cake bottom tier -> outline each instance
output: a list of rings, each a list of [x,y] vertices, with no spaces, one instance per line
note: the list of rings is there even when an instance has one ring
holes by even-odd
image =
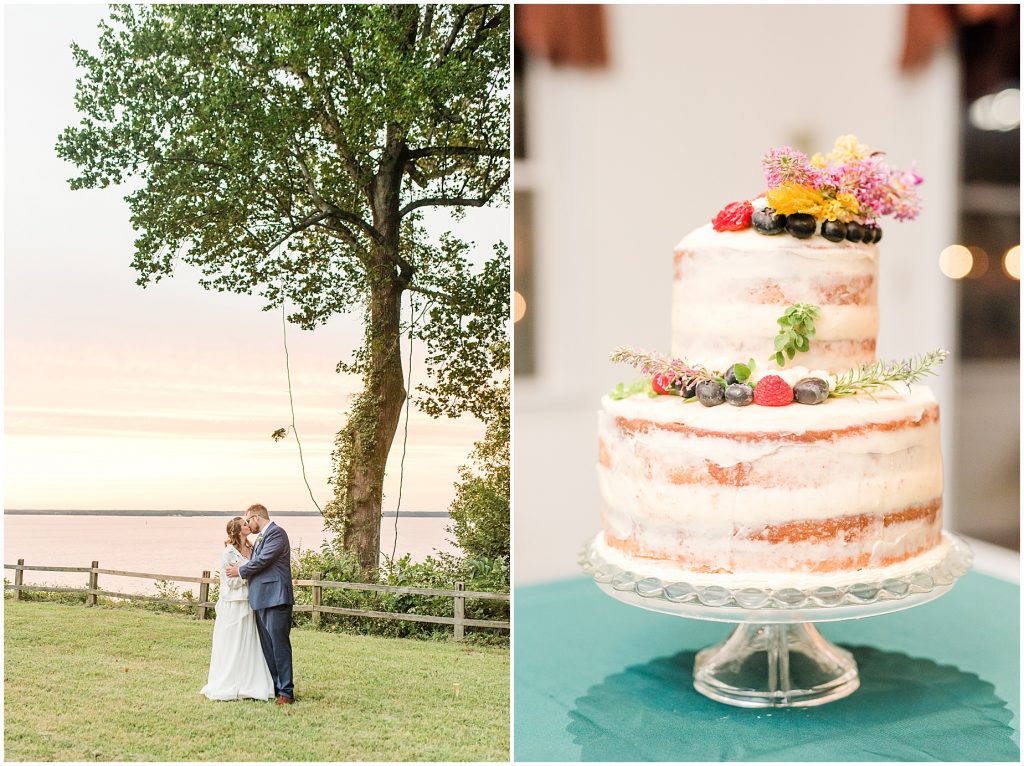
[[[670,396],[604,400],[598,419],[598,481],[602,502],[602,540],[607,549],[634,563],[637,572],[659,565],[691,573],[753,575],[854,573],[896,565],[932,550],[942,542],[942,467],[937,402],[925,386],[903,396],[830,400],[816,406],[708,408]]]

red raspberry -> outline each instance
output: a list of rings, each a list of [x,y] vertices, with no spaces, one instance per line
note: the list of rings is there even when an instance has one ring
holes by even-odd
[[[712,221],[713,228],[717,231],[738,231],[749,227],[753,211],[752,202],[746,201],[729,203],[720,211]]]
[[[655,393],[662,395],[668,395],[677,393],[670,388],[677,376],[671,373],[663,373],[652,376],[652,387]]]
[[[780,377],[776,375],[766,375],[755,385],[753,403],[764,406],[783,406],[791,404],[794,399],[793,389]]]

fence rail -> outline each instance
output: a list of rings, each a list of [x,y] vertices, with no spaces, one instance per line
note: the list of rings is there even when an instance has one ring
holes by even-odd
[[[293,586],[312,588],[312,603],[294,605],[293,612],[311,613],[313,625],[319,626],[322,614],[329,614],[452,625],[455,640],[463,640],[466,627],[488,628],[510,630],[509,621],[471,619],[465,616],[465,599],[499,601],[510,602],[510,593],[466,591],[464,583],[456,581],[454,589],[425,588],[330,581],[326,580],[318,573],[311,579],[293,579]],[[98,596],[129,600],[138,600],[169,605],[194,607],[198,619],[206,619],[210,610],[216,608],[216,603],[209,601],[209,585],[219,583],[219,578],[206,569],[200,577],[146,573],[100,568],[98,561],[93,561],[89,567],[66,567],[26,565],[24,559],[18,559],[16,564],[4,564],[4,570],[14,570],[14,583],[5,583],[5,590],[14,591],[14,599],[21,600],[24,592],[56,592],[85,594],[87,605],[96,606]],[[322,593],[324,589],[337,589],[453,598],[453,617],[378,611],[322,605]],[[198,600],[168,598],[100,589],[98,577],[102,575],[152,580],[196,583],[200,584]],[[24,571],[88,573],[88,587],[83,588],[51,585],[24,585]]]

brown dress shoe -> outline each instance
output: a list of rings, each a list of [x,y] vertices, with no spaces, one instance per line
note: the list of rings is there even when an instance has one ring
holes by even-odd
[[[294,704],[294,700],[293,698],[281,695],[276,698],[275,704],[280,705],[287,705]]]

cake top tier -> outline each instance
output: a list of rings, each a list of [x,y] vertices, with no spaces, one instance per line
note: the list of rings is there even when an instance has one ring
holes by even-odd
[[[834,242],[845,241],[869,243],[881,240],[880,218],[890,215],[901,221],[915,218],[921,207],[916,187],[923,181],[914,169],[898,170],[889,168],[882,152],[874,151],[859,142],[854,135],[838,137],[832,150],[826,155],[818,153],[810,157],[789,147],[772,149],[761,159],[768,191],[753,200],[742,200],[726,205],[711,222],[716,231],[739,231],[750,228],[764,235],[787,233],[800,239],[819,234]]]

